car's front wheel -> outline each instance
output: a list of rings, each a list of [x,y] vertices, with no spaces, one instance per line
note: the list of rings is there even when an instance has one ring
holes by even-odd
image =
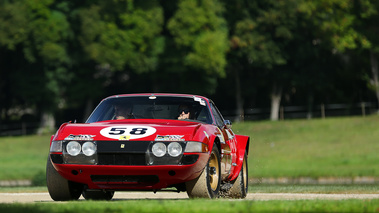
[[[48,191],[51,197],[54,201],[59,201],[78,200],[81,194],[83,189],[83,185],[81,184],[69,181],[61,176],[55,169],[53,166],[49,157],[47,161],[46,172],[46,179]]]
[[[217,198],[219,193],[221,180],[220,157],[220,153],[216,145],[214,145],[208,162],[201,175],[197,178],[186,183],[186,187],[187,193],[190,198]]]

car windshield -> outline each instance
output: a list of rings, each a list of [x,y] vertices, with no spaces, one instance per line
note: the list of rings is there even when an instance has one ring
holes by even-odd
[[[180,119],[212,124],[212,120],[209,112],[207,103],[204,99],[197,97],[184,97],[162,96],[135,96],[131,97],[114,97],[106,99],[100,103],[88,119],[86,123],[98,122],[107,120],[130,119]]]

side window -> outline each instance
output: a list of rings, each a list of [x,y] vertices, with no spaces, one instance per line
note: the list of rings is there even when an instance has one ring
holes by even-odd
[[[213,103],[211,103],[211,107],[212,113],[214,116],[216,123],[217,126],[222,127],[224,124],[223,119],[220,113],[216,107]]]

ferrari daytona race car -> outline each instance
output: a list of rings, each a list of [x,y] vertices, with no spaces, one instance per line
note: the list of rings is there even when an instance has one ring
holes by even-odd
[[[51,198],[56,201],[77,200],[82,194],[85,199],[102,200],[112,200],[115,191],[129,191],[133,190],[148,191],[172,190],[180,192],[186,191],[190,198],[216,198],[222,195],[234,198],[245,198],[248,191],[248,170],[247,159],[249,148],[249,136],[235,135],[231,128],[231,122],[224,119],[214,104],[211,100],[201,96],[177,94],[128,94],[112,96],[104,99],[95,109],[85,123],[63,123],[50,140],[50,151],[46,168],[47,187]]]

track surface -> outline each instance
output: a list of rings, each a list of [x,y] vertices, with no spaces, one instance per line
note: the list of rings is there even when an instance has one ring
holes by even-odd
[[[249,193],[245,200],[295,200],[318,199],[334,200],[351,199],[379,199],[379,194],[312,194],[290,193]],[[155,194],[151,192],[116,192],[113,200],[115,201],[143,199],[188,199],[187,193],[163,192],[159,192]],[[48,193],[0,193],[0,203],[15,203],[13,202],[22,203],[45,202],[53,202]],[[83,199],[82,197],[79,199]]]

